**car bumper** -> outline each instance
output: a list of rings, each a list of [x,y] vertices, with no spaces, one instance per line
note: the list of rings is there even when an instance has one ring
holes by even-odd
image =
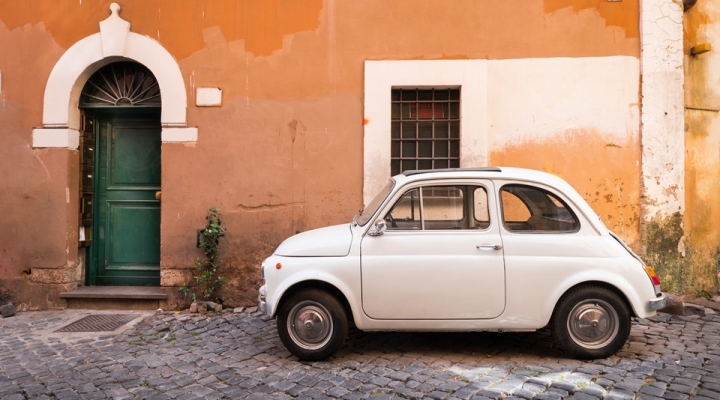
[[[650,300],[648,304],[648,310],[651,311],[657,311],[662,309],[666,307],[667,305],[667,300],[665,296],[663,294],[663,296]]]
[[[259,290],[258,301],[258,310],[263,313],[267,313],[266,292],[266,285],[262,285]]]

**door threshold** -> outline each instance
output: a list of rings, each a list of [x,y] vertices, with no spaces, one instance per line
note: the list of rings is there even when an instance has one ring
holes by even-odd
[[[151,300],[166,300],[168,296],[162,292],[160,286],[82,286],[72,291],[60,293],[60,298],[71,299],[111,299],[115,300],[126,299]]]

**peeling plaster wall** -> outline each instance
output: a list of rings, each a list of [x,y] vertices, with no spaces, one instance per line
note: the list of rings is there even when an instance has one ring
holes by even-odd
[[[638,58],[619,56],[598,58],[558,58],[491,61],[488,72],[488,112],[490,128],[490,164],[527,167],[554,173],[571,183],[601,217],[606,225],[621,236],[632,246],[639,245],[640,199],[640,176],[641,162],[640,151],[638,89],[639,85]]]
[[[666,0],[641,0],[641,18],[640,27],[642,48],[641,52],[642,96],[642,151],[643,217],[644,221],[661,220],[677,212],[683,213],[685,205],[683,134],[684,119],[683,90],[683,51],[682,40],[683,8],[682,3]]]
[[[171,286],[183,279],[197,254],[194,230],[202,226],[208,207],[220,207],[228,232],[223,244],[228,280],[225,296],[228,305],[249,305],[255,303],[259,262],[287,237],[298,231],[347,221],[363,202],[363,67],[366,60],[480,59],[507,64],[513,71],[497,71],[499,81],[489,91],[498,102],[493,111],[504,112],[485,150],[493,163],[542,167],[569,179],[604,214],[619,222],[616,228],[632,241],[638,235],[631,205],[640,191],[636,164],[639,152],[638,123],[632,107],[639,102],[637,61],[640,48],[637,1],[608,2],[604,0],[511,0],[496,2],[457,0],[452,7],[434,0],[364,1],[312,0],[224,0],[181,2],[174,0],[124,0],[120,16],[131,23],[131,31],[157,40],[178,61],[188,94],[187,124],[198,127],[198,143],[164,143],[162,147],[162,285]],[[13,281],[28,307],[43,308],[61,304],[56,293],[73,283],[71,273],[45,273],[40,280],[59,279],[58,283],[37,283],[23,273],[28,267],[77,271],[77,153],[68,149],[32,150],[31,128],[42,125],[42,98],[49,73],[65,51],[81,39],[98,32],[98,22],[106,18],[111,1],[41,0],[0,3],[0,70],[3,80],[0,111],[0,166],[4,177],[0,181],[0,205],[9,217],[0,219],[0,277]],[[559,90],[550,91],[555,101],[542,103],[542,92],[548,90],[547,76],[606,119],[580,108],[552,122],[553,114],[570,111]],[[223,107],[194,107],[195,88],[222,87]],[[544,121],[530,132],[531,123],[516,131],[512,119],[519,116]],[[557,151],[559,163],[539,164],[537,152]],[[602,170],[603,180],[587,182],[574,172]],[[606,110],[591,99],[598,93],[611,104]],[[604,85],[617,77],[627,88]],[[577,155],[584,152],[599,155],[588,162]],[[513,85],[514,79],[527,73],[523,86]],[[529,104],[520,116],[510,111]]]

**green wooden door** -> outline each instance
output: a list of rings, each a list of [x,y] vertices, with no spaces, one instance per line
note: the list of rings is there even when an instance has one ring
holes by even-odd
[[[95,214],[88,283],[98,285],[160,285],[160,202],[155,196],[160,189],[161,167],[160,163],[161,131],[159,112],[143,113],[115,110],[104,112],[98,112],[95,125],[97,150],[95,164]]]

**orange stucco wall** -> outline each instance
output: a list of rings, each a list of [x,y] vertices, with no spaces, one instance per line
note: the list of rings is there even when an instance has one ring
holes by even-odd
[[[362,205],[363,149],[363,61],[368,60],[403,59],[493,59],[567,57],[639,56],[638,1],[608,2],[604,0],[517,0],[494,2],[460,0],[449,3],[431,0],[371,1],[304,0],[284,1],[190,0],[123,0],[120,16],[131,23],[131,30],[157,40],[177,59],[188,91],[188,125],[200,128],[197,144],[164,144],[162,150],[162,270],[188,269],[197,255],[194,230],[202,226],[208,207],[220,207],[228,230],[224,248],[229,279],[226,301],[232,305],[251,305],[256,297],[259,263],[285,238],[299,231],[346,221]],[[75,151],[31,149],[31,129],[42,124],[43,93],[50,71],[64,51],[79,40],[99,31],[98,22],[108,16],[109,1],[41,0],[0,3],[0,70],[2,77],[0,116],[0,167],[0,207],[8,214],[0,220],[0,278],[16,281],[21,302],[37,309],[51,306],[55,300],[39,301],[25,286],[34,279],[23,271],[30,269],[77,269],[76,196],[77,155]],[[596,132],[559,132],[574,139],[564,145],[602,155],[589,161],[582,151],[567,151],[552,140],[491,149],[491,162],[549,170],[569,180],[614,227],[633,243],[638,238],[638,142],[608,143]],[[223,87],[223,107],[200,108],[193,106],[196,87]],[[530,155],[540,147],[547,157],[540,159]],[[44,285],[73,285],[64,278]]]
[[[717,82],[720,77],[720,55],[713,51],[695,56],[690,55],[690,48],[701,43],[713,43],[720,35],[720,7],[716,4],[705,2],[699,2],[687,12],[684,27],[685,67],[685,126],[686,212],[684,216],[685,231],[691,245],[692,254],[697,260],[693,265],[692,275],[697,281],[698,290],[712,293],[717,283],[715,276],[717,269],[717,261],[720,257],[720,187],[718,176],[720,169],[720,87]]]

